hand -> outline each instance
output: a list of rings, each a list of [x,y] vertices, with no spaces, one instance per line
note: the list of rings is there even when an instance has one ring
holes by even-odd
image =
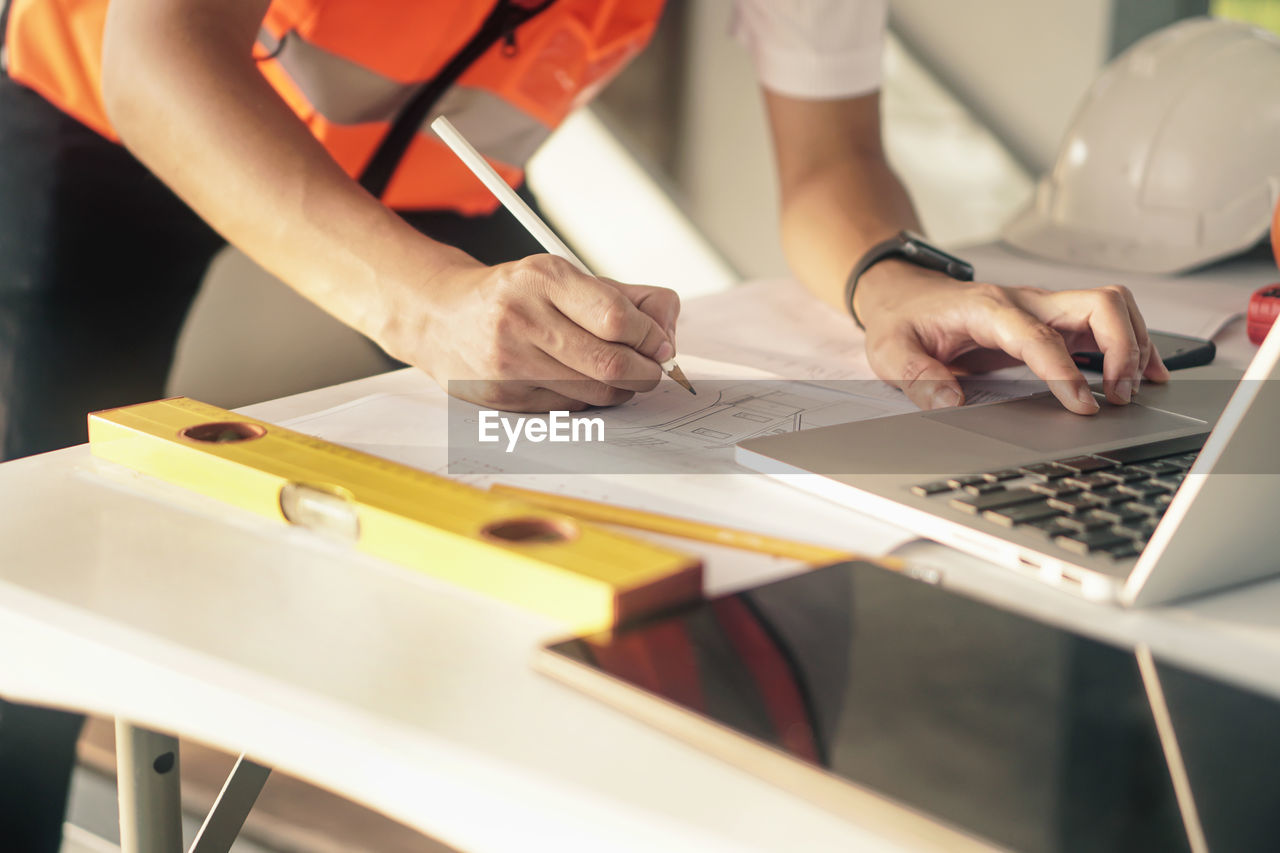
[[[391,354],[426,370],[452,394],[479,404],[510,411],[540,412],[617,405],[655,386],[662,376],[659,364],[674,355],[673,337],[680,298],[669,289],[625,284],[580,274],[569,262],[551,255],[538,255],[488,268],[459,253],[459,258],[416,290],[418,308],[404,313],[422,319],[398,322],[383,344]]]
[[[962,404],[963,393],[952,367],[977,372],[1024,362],[1046,383],[1057,399],[1070,411],[1086,416],[1098,412],[1099,405],[1069,354],[1081,351],[1102,351],[1105,396],[1112,404],[1128,404],[1144,378],[1162,384],[1170,376],[1150,341],[1142,317],[1129,290],[1121,286],[1058,292],[1028,287],[1001,287],[988,284],[960,282],[894,259],[876,264],[860,281],[855,296],[856,309],[867,330],[867,350],[870,364],[879,376],[904,391],[917,406],[928,409]]]

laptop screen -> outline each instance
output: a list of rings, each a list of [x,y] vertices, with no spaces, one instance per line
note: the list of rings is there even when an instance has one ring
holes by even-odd
[[[662,700],[793,758],[999,845],[1026,851],[1193,850],[1206,838],[1209,849],[1266,849],[1280,836],[1280,702],[1155,661],[1160,702],[1153,702],[1135,653],[1051,627],[868,564],[842,564],[710,602],[609,634],[557,644],[548,653],[598,677],[645,691],[594,692],[646,717],[633,703]],[[1179,775],[1188,783],[1180,796],[1173,782]],[[1154,715],[1168,712],[1162,728]]]

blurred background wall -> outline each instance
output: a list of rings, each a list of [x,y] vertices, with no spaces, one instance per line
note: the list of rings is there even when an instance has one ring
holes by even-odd
[[[562,127],[530,166],[529,179],[553,222],[599,274],[626,280],[668,284],[689,298],[749,279],[787,275],[777,236],[775,179],[761,99],[747,53],[727,35],[732,0],[671,0],[652,48],[623,73],[595,104]],[[1077,103],[1102,65],[1134,40],[1181,17],[1211,12],[1280,28],[1280,0],[892,0],[882,109],[889,157],[910,190],[931,238],[954,244],[990,237],[1029,195],[1035,177],[1049,165]],[[231,250],[215,263],[181,341],[169,389],[232,407],[386,370],[387,362],[372,344],[338,324]]]

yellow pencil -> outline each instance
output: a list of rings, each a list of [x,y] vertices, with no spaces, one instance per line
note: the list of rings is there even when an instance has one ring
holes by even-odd
[[[489,487],[491,492],[505,495],[586,521],[611,524],[797,560],[816,565],[827,564],[854,556],[850,552],[753,533],[641,510],[495,483]]]

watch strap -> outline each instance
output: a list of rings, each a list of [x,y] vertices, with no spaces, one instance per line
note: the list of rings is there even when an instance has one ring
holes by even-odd
[[[866,329],[856,311],[853,302],[858,283],[863,274],[877,263],[888,258],[900,258],[920,267],[943,273],[954,279],[962,281],[972,281],[974,273],[972,265],[929,244],[916,235],[904,230],[893,237],[874,245],[860,258],[847,279],[845,289],[845,304],[859,329]]]

